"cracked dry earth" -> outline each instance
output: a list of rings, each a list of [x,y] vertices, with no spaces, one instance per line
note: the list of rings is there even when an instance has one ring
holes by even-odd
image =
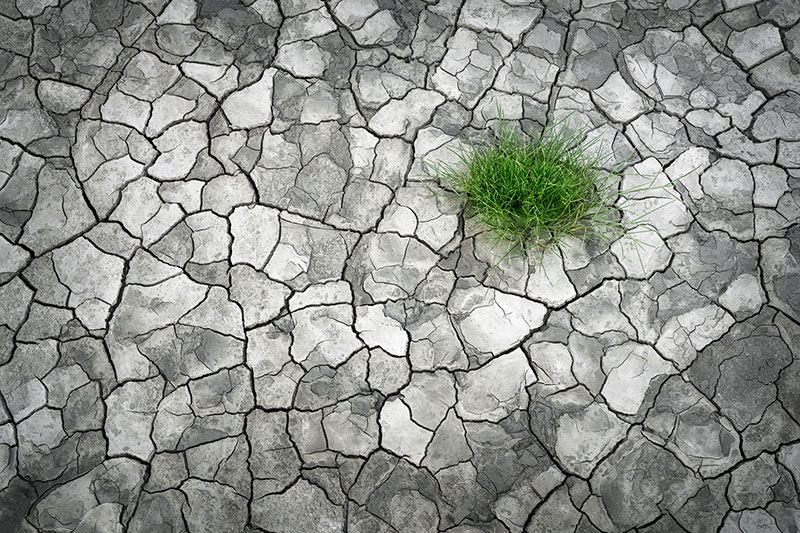
[[[794,532],[800,522],[800,88],[800,10],[792,0],[545,0],[330,0],[0,0],[0,532],[573,532]],[[479,135],[494,118],[498,101],[508,117],[530,130],[569,114],[664,187],[632,202],[629,218],[661,205],[640,264],[627,240],[603,248],[576,242],[548,256],[509,259],[494,270],[490,241],[463,205],[431,194],[423,184],[426,162],[452,157],[449,148]],[[668,192],[680,193],[686,202],[667,204]]]

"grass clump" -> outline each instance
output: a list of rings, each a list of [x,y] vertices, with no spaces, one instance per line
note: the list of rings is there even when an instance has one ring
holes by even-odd
[[[621,192],[620,186],[626,161],[611,166],[615,153],[603,153],[599,140],[585,141],[585,129],[571,129],[566,119],[549,125],[537,137],[513,130],[504,120],[499,109],[498,127],[493,139],[481,145],[470,144],[455,150],[457,161],[455,165],[442,162],[432,164],[432,174],[442,186],[454,192],[453,196],[463,199],[496,238],[511,243],[510,250],[536,246],[546,249],[558,246],[567,236],[609,243],[642,221],[643,216],[623,223],[621,208],[631,194],[661,188],[653,186],[655,178],[647,186]]]

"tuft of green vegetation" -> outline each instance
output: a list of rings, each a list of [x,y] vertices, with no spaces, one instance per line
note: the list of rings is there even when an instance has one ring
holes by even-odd
[[[655,178],[648,185],[629,190],[619,190],[627,160],[613,165],[615,153],[604,153],[598,139],[587,141],[585,129],[572,129],[566,119],[547,126],[538,137],[516,131],[506,123],[499,108],[498,128],[492,139],[480,145],[472,143],[455,150],[457,164],[450,164],[439,161],[431,165],[431,176],[453,196],[462,199],[497,239],[510,243],[509,252],[515,249],[527,250],[530,245],[547,249],[560,245],[567,236],[610,243],[642,222],[647,213],[634,220],[624,221],[621,212],[626,200],[637,193],[662,188],[653,185]]]

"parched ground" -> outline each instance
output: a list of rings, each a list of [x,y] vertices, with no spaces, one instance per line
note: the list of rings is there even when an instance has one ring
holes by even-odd
[[[800,13],[796,0],[330,0],[0,0],[0,531],[5,532],[147,533],[332,532],[797,532],[800,521]],[[658,207],[639,259],[629,240],[603,247],[575,241],[558,253],[496,262],[490,241],[464,206],[427,190],[426,163],[451,158],[454,145],[479,137],[496,116],[498,102],[507,117],[531,131],[568,115],[664,188],[632,199],[628,218]],[[642,179],[628,176],[622,187],[635,187]],[[668,203],[670,192],[682,195],[684,203]]]

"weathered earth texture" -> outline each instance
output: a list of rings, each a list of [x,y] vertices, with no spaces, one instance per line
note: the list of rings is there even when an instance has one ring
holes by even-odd
[[[794,0],[555,0],[528,2],[513,0],[0,0],[0,529],[4,532],[572,532],[793,532],[800,522],[800,12]],[[507,118],[530,132],[568,115],[663,188],[630,199],[629,220],[660,206],[638,252],[628,239],[604,247],[575,241],[553,254],[497,261],[490,240],[468,210],[425,181],[429,164],[452,157],[451,147],[480,136],[496,117],[499,102]],[[621,188],[636,187],[643,180],[630,175]]]

